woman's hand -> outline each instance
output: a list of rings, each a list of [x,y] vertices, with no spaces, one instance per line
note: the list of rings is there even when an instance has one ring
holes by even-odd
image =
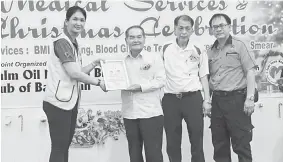
[[[91,64],[93,65],[93,69],[94,68],[97,66],[101,67],[101,61],[105,62],[104,61],[106,60],[102,59],[98,58],[100,59],[94,60]]]

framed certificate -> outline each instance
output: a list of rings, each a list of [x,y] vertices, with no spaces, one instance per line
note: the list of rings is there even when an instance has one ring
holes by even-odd
[[[105,84],[107,90],[120,90],[127,89],[129,86],[129,81],[127,71],[124,60],[106,60],[105,62],[101,61],[101,65],[103,73]]]

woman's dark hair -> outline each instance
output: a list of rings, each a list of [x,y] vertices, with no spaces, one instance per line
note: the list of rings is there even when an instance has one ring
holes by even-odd
[[[86,20],[86,11],[82,8],[78,6],[74,6],[70,7],[67,11],[66,16],[66,20],[69,21],[70,17],[75,13],[78,11],[80,11],[84,16]]]
[[[214,14],[211,18],[209,22],[210,27],[212,27],[212,23],[213,19],[217,18],[218,17],[224,17],[224,18],[229,26],[231,24],[231,20],[229,16],[225,14],[221,13],[216,13],[218,14]]]

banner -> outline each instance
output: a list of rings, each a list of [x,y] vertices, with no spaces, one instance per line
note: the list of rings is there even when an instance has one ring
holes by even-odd
[[[86,65],[97,58],[114,59],[120,58],[123,54],[129,52],[125,42],[125,31],[129,26],[136,25],[140,25],[145,29],[146,37],[146,41],[145,50],[152,52],[160,52],[164,43],[170,40],[174,39],[174,18],[182,14],[187,14],[195,20],[194,33],[191,38],[194,42],[198,42],[201,48],[208,49],[213,43],[215,39],[210,30],[209,25],[209,20],[214,13],[224,13],[230,16],[232,20],[232,29],[231,34],[248,40],[250,49],[254,52],[259,66],[257,80],[259,89],[263,91],[270,90],[277,90],[276,80],[283,67],[282,41],[283,37],[283,1],[249,1],[241,0],[235,1],[221,0],[199,1],[152,1],[140,1],[136,0],[128,1],[20,1],[11,0],[13,1],[1,1],[1,86],[2,108],[9,108],[36,107],[41,107],[46,78],[48,71],[46,70],[47,60],[51,50],[51,45],[56,38],[62,34],[62,29],[65,18],[66,11],[70,6],[77,5],[84,8],[87,12],[87,17],[85,29],[79,37],[80,41],[80,50],[83,56],[83,65]],[[82,104],[116,104],[121,102],[119,91],[112,91],[105,93],[98,87],[82,84],[83,93],[82,96]],[[90,74],[94,77],[102,77],[101,69],[97,68]]]

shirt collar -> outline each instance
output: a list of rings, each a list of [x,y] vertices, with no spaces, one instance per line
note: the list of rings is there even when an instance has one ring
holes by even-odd
[[[144,51],[143,49],[137,56],[137,57],[134,58],[129,51],[128,55],[127,53],[127,57],[134,59],[137,58],[142,58],[143,54],[143,50]]]
[[[72,39],[71,35],[68,33],[70,32],[68,32],[66,27],[64,27],[64,33],[69,39],[72,43],[77,45],[77,40],[76,39]]]
[[[177,37],[174,42],[176,49],[178,49],[178,51],[186,51],[190,49],[191,47],[190,40],[188,41],[186,46],[185,49],[183,49],[179,46],[177,42]]]
[[[225,46],[230,44],[231,46],[232,42],[232,37],[230,34],[224,45]],[[217,39],[212,46],[211,49],[216,48],[218,48],[218,45],[219,43]]]

